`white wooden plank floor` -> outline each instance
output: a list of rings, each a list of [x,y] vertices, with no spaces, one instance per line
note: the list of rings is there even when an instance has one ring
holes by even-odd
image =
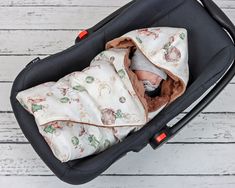
[[[57,179],[38,157],[22,133],[14,117],[9,101],[9,94],[12,83],[15,77],[31,59],[38,56],[43,57],[60,51],[72,45],[79,29],[90,27],[115,10],[130,0],[50,0],[13,0],[9,1],[0,1],[0,105],[0,188],[32,188],[53,188],[76,187],[64,183]],[[235,100],[234,96],[235,90],[235,78],[231,82],[216,100],[187,126],[183,131],[163,147],[156,151],[148,147],[139,153],[131,153],[119,161],[98,178],[87,184],[79,187],[109,188],[144,187],[185,188],[235,188]],[[235,0],[216,0],[216,2],[235,23]],[[183,112],[174,122],[185,114]]]

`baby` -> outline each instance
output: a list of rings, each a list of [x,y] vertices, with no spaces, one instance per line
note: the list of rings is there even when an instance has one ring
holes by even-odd
[[[159,91],[160,91],[160,87],[159,87],[162,81],[167,79],[167,74],[162,70],[154,65],[137,49],[133,55],[132,60],[131,68],[137,76],[139,80],[140,80],[143,82],[146,93],[147,94],[150,96],[154,96],[158,95]]]

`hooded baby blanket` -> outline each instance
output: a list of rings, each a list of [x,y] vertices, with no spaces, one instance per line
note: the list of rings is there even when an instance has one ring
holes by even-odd
[[[135,30],[111,41],[106,44],[106,50],[97,55],[92,61],[89,67],[81,71],[74,72],[62,78],[56,82],[48,82],[25,90],[18,93],[17,98],[27,111],[34,116],[40,132],[45,139],[54,154],[59,160],[63,162],[88,156],[103,151],[112,145],[121,141],[131,132],[139,130],[141,128],[156,115],[167,105],[183,94],[186,89],[189,77],[188,58],[188,51],[187,30],[180,28],[164,28],[150,28]],[[152,98],[146,94],[144,84],[138,78],[134,71],[130,69],[132,62],[132,57],[135,52],[140,53],[133,58],[139,63],[135,64],[139,66],[145,62],[143,58],[156,68],[154,72],[158,73],[164,77],[161,85],[160,94]],[[143,66],[145,70],[151,66]]]

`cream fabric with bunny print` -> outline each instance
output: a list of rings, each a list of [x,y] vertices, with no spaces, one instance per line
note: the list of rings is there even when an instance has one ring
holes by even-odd
[[[135,30],[109,42],[106,45],[106,50],[97,55],[92,61],[89,67],[81,71],[74,72],[62,78],[56,82],[50,82],[38,85],[18,93],[17,98],[27,111],[34,116],[40,132],[58,159],[63,162],[85,157],[100,152],[121,141],[131,132],[136,131],[140,129],[166,106],[184,93],[189,79],[187,30],[179,28],[150,28]],[[143,83],[139,81],[134,73],[130,70],[131,60],[129,57],[130,53],[136,50],[137,49],[155,66],[167,73],[168,78],[163,81],[160,97],[151,98],[145,95]]]

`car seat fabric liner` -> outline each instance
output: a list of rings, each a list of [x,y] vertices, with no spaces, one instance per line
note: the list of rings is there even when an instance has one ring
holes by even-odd
[[[60,161],[65,162],[98,153],[121,141],[131,132],[139,130],[161,111],[165,107],[182,95],[185,91],[189,78],[188,55],[188,46],[187,31],[182,28],[158,27],[153,28],[139,29],[127,33],[120,37],[108,42],[105,50],[100,53],[91,61],[90,66],[81,71],[74,72],[62,78],[56,82],[47,82],[25,90],[18,93],[17,99],[26,110],[34,116],[40,133],[41,133],[50,147],[53,153]],[[131,69],[131,65],[132,61],[129,55],[134,51],[140,53],[151,63],[164,78],[162,82],[159,96],[151,97],[147,95],[143,84]],[[139,56],[135,56],[135,61],[138,61]],[[167,77],[163,74],[166,73]]]

